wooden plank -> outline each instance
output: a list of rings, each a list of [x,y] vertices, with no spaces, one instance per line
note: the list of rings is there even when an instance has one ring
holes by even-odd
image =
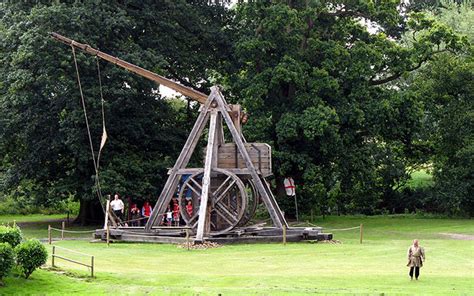
[[[253,160],[259,161],[258,160],[260,157],[263,161],[263,159],[268,159],[272,157],[268,154],[260,154],[260,155],[256,153],[249,153],[250,158]],[[219,158],[222,159],[234,159],[235,161],[235,152],[231,152],[233,153],[219,153]],[[239,155],[238,155],[238,159],[244,159]]]
[[[247,169],[245,168],[238,169],[234,168],[226,168],[227,171],[229,171],[234,174],[239,175],[249,175],[250,173],[251,172]],[[203,169],[195,168],[186,168],[178,170],[178,174],[182,175],[189,174],[193,174],[198,172],[202,170]]]
[[[208,137],[207,151],[206,155],[207,155],[204,168],[204,172],[202,186],[202,190],[201,201],[199,211],[199,216],[197,229],[196,240],[198,241],[202,241],[205,234],[205,230],[208,217],[207,213],[208,207],[208,201],[210,186],[210,181],[214,148],[214,144],[216,132],[216,123],[218,114],[217,110],[212,110],[210,117],[210,123]]]
[[[258,167],[263,168],[269,168],[270,166],[269,162],[264,162],[263,159],[259,166],[259,161],[257,160],[252,160],[251,158],[251,162],[258,168]],[[235,160],[231,159],[219,159],[218,164],[230,166],[230,165],[234,165],[234,168],[236,164]],[[238,163],[239,167],[245,166],[245,162],[242,158],[242,160],[239,159]]]
[[[255,147],[259,148],[257,149],[263,151],[267,151],[271,150],[271,146],[266,143],[245,143],[244,145],[247,151],[250,153],[253,151],[257,151],[257,150]],[[234,143],[226,143],[220,146],[220,151],[223,152],[232,152],[235,150],[235,146]]]

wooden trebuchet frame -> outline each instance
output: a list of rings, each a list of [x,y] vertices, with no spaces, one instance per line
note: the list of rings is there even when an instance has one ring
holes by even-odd
[[[259,195],[266,207],[276,228],[289,227],[267,183],[256,169],[245,146],[245,142],[242,136],[235,126],[234,122],[229,114],[229,107],[217,86],[211,88],[211,93],[206,104],[202,107],[198,118],[174,167],[170,170],[168,179],[145,229],[149,231],[160,222],[157,218],[162,216],[175,194],[175,190],[182,177],[182,172],[186,172],[186,167],[207,123],[209,122],[209,129],[204,168],[193,175],[183,184],[199,196],[199,212],[194,213],[192,217],[185,219],[189,227],[197,227],[195,241],[201,241],[210,235],[220,235],[238,225],[246,208],[239,206],[233,214],[219,203],[221,197],[218,193],[219,187],[212,193],[211,186],[211,175],[220,173],[221,176],[228,176],[221,185],[225,183],[236,174],[217,167],[215,154],[222,143],[217,135],[223,134],[222,125],[218,126],[218,119],[222,119],[230,132],[238,152],[245,162],[246,167],[241,170],[242,175],[247,175],[254,184]],[[216,212],[224,220],[229,220],[224,230],[212,232],[210,227],[211,221],[211,212]],[[247,204],[247,197],[244,192],[241,202]],[[198,182],[194,179],[198,175],[202,175],[202,181]],[[243,182],[239,180],[239,186],[245,192],[243,188]]]
[[[56,33],[51,33],[52,37],[61,42],[106,60],[119,66],[170,88],[202,104],[199,115],[181,152],[174,166],[168,173],[169,175],[150,217],[144,228],[145,232],[150,234],[163,222],[162,218],[173,198],[177,197],[176,188],[180,185],[194,191],[194,210],[192,215],[184,219],[188,227],[194,231],[195,241],[201,242],[207,238],[224,234],[230,231],[244,221],[250,220],[255,210],[256,203],[259,199],[263,201],[270,215],[274,226],[279,230],[286,229],[288,225],[271,191],[268,183],[265,179],[271,169],[271,151],[267,144],[247,143],[241,133],[240,120],[240,105],[229,105],[217,86],[212,87],[209,96],[193,89],[179,84],[157,74],[112,56],[86,45],[67,38]],[[203,168],[186,168],[208,123],[207,144]],[[230,133],[235,147],[235,167],[229,167],[229,147],[227,143],[225,153],[227,158],[219,159],[219,147],[224,147],[224,124]],[[266,156],[266,173],[261,172],[265,170],[261,165],[261,156],[259,151],[257,169],[247,149],[251,146],[258,150],[258,145],[267,147]],[[253,191],[253,204],[249,206],[249,201],[245,187],[244,182],[250,183]],[[190,179],[182,184],[184,175],[191,175]],[[226,167],[219,167],[220,161]],[[180,193],[180,199],[184,196]]]

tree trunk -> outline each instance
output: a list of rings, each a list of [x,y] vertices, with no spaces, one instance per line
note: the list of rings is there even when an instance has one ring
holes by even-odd
[[[91,225],[99,225],[103,223],[104,219],[104,213],[100,204],[97,199],[89,200],[84,200],[80,199],[80,208],[78,217],[75,219],[74,224],[78,224],[82,226]]]

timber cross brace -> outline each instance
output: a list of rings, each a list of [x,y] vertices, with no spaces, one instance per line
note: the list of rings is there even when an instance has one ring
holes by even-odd
[[[169,172],[169,176],[153,210],[142,233],[147,235],[158,234],[164,215],[174,198],[180,209],[180,215],[186,223],[187,228],[193,230],[196,242],[203,242],[206,238],[224,235],[239,226],[244,226],[254,215],[259,200],[263,201],[278,233],[288,225],[264,177],[271,175],[271,149],[268,144],[258,143],[247,143],[241,132],[241,106],[228,104],[217,86],[212,87],[210,96],[182,85],[150,71],[95,49],[86,44],[82,44],[56,33],[51,33],[52,37],[61,42],[103,59],[174,90],[202,104],[199,115],[189,136],[174,166]],[[190,159],[208,122],[209,123],[207,144],[203,168],[187,168]],[[224,143],[224,123],[234,139],[232,143]],[[192,209],[187,209],[186,205],[191,205]]]

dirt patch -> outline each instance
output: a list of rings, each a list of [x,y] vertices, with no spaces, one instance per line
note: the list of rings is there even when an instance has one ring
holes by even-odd
[[[213,242],[205,242],[198,244],[193,243],[195,242],[190,242],[189,245],[189,247],[187,243],[180,244],[176,247],[181,248],[197,249],[204,249],[217,248],[221,247],[221,245],[217,243]]]
[[[474,235],[461,234],[453,233],[438,233],[441,235],[445,237],[448,237],[452,239],[459,240],[474,240]]]

